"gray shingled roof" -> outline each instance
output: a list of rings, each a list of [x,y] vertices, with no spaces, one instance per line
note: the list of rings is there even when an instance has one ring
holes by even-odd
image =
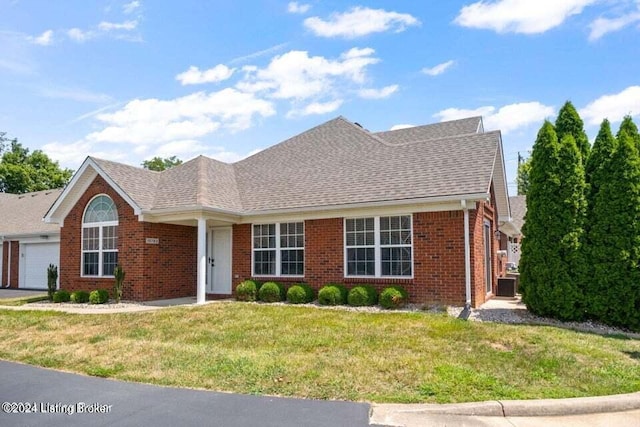
[[[342,117],[338,117],[238,162],[229,164],[202,156],[163,172],[155,172],[94,158],[97,165],[143,210],[173,209],[199,206],[220,209],[240,214],[282,209],[308,208],[359,203],[408,200],[435,197],[486,193],[491,180],[500,139],[499,131],[481,133],[481,118],[472,118],[396,131],[373,133],[365,130]],[[454,135],[459,131],[465,134]]]
[[[509,201],[511,210],[512,222],[517,228],[521,230],[524,224],[524,218],[527,210],[526,205],[526,196],[522,195],[515,196],[509,197]]]
[[[56,190],[48,190],[18,195],[0,193],[0,211],[2,214],[2,219],[0,222],[0,236],[8,236],[57,232],[59,231],[59,224],[49,224],[42,221],[44,215],[57,198],[62,193],[62,189]]]
[[[472,117],[463,119],[444,122],[389,131],[378,132],[374,134],[390,143],[403,143],[462,135],[483,132],[482,117]]]

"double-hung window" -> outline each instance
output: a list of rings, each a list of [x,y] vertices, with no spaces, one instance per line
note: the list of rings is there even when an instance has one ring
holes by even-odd
[[[118,215],[116,207],[112,199],[105,195],[99,195],[91,200],[88,204],[83,217],[82,228],[82,276],[112,277],[118,262]]]
[[[304,226],[303,222],[294,222],[290,223],[268,224],[253,224],[253,276],[304,276]]]
[[[412,277],[413,272],[412,265],[412,215],[359,218],[345,218],[345,250],[346,276],[379,277]]]

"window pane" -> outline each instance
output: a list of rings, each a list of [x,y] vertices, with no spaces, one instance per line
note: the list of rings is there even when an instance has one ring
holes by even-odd
[[[82,249],[88,251],[94,251],[99,250],[99,227],[92,227],[88,228],[83,228],[83,242]]]
[[[107,196],[101,195],[92,200],[86,210],[83,220],[84,223],[90,223],[114,221],[118,221],[117,209],[112,199]]]
[[[283,250],[281,254],[281,275],[304,275],[304,250]]]
[[[103,252],[103,276],[113,276],[115,267],[117,266],[118,252]]]
[[[411,276],[411,247],[392,247],[390,248],[382,248],[381,253],[382,261],[381,259],[382,276]]]
[[[263,224],[259,225],[253,225],[254,233],[254,249],[269,248],[275,248],[275,224]]]
[[[375,250],[372,248],[355,248],[347,250],[347,275],[370,276],[375,275],[375,258],[374,260]]]
[[[88,253],[83,253],[83,275],[90,276],[98,276],[98,269],[99,263],[98,265],[99,253],[97,252],[90,252]]]
[[[254,273],[257,275],[275,275],[275,268],[276,250],[261,250],[254,252]]]
[[[303,247],[303,223],[281,223],[280,226],[280,246],[283,248],[288,248]]]
[[[359,218],[355,219],[346,219],[346,246],[373,246],[375,243],[374,226],[374,222],[373,218]]]
[[[117,233],[118,227],[116,226],[104,226],[103,229],[103,246],[102,246],[104,250],[113,250],[117,249],[117,245],[118,241]]]

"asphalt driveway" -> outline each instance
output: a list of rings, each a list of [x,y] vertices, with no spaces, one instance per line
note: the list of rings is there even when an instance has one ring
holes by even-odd
[[[35,296],[40,295],[46,295],[48,291],[44,290],[30,290],[16,289],[2,288],[0,291],[0,299],[19,298]]]
[[[324,401],[241,395],[122,382],[61,372],[0,360],[0,425],[7,426],[140,426],[151,425],[156,427],[171,426],[276,426],[280,427],[317,426],[368,426],[370,405],[363,403]]]

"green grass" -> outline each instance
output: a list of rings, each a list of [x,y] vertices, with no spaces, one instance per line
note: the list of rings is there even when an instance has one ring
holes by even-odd
[[[46,292],[45,294],[26,297],[10,298],[6,298],[0,299],[0,306],[21,306],[29,303],[42,301],[49,300]]]
[[[378,402],[443,402],[570,397],[636,392],[640,390],[640,340],[617,336],[603,336],[544,326],[503,325],[460,321],[440,314],[416,313],[363,313],[305,307],[239,303],[217,303],[199,307],[182,307],[142,313],[83,315],[48,312],[0,310],[0,358],[98,376],[159,384],[245,393]]]

